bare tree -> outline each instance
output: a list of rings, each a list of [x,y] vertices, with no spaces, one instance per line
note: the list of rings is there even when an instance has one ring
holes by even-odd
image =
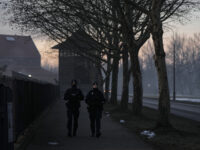
[[[123,65],[123,84],[122,93],[121,100],[121,104],[120,104],[122,109],[126,110],[128,108],[129,92],[129,85],[130,77],[129,62],[129,55],[127,45],[123,45],[123,51],[122,55]]]
[[[199,39],[199,35],[197,34],[190,38],[184,35],[175,34],[171,39],[172,39],[169,44],[168,47],[168,51],[167,55],[168,61],[169,75],[171,75],[172,65],[174,52],[173,52],[175,49],[175,58],[176,70],[177,94],[186,95],[195,95],[195,89],[199,88],[195,84],[198,80],[198,75],[199,65],[200,53],[199,51],[200,45],[198,41]]]
[[[30,0],[29,2],[25,1],[21,1],[13,0],[10,10],[14,11],[14,16],[11,22],[19,25],[20,28],[30,29],[34,30],[36,29],[52,38],[53,39],[59,42],[63,42],[75,31],[79,29],[85,30],[94,40],[103,45],[104,49],[100,49],[99,55],[93,55],[93,53],[87,53],[81,52],[81,53],[105,62],[107,60],[102,60],[103,56],[110,55],[113,59],[113,69],[115,68],[113,75],[113,86],[111,99],[115,104],[117,99],[116,86],[117,72],[118,67],[117,63],[120,58],[120,50],[118,46],[120,41],[125,42],[121,40],[120,29],[120,25],[123,20],[119,20],[117,15],[116,8],[112,2],[113,1],[104,1],[78,0],[74,1],[52,0],[46,1],[42,0],[37,2]],[[139,101],[140,105],[138,105],[141,109],[142,86],[135,86],[135,93],[136,99],[139,95],[140,101],[135,100],[135,107]],[[112,36],[113,41],[114,41],[112,45],[108,44],[107,36],[109,32],[114,33]],[[134,84],[138,84],[141,85],[141,77],[136,78],[138,73],[134,73],[135,80]],[[132,70],[136,70],[140,70],[140,66],[135,68],[133,64]],[[138,62],[134,63],[139,66]],[[132,18],[137,16],[132,15]],[[137,59],[137,54],[134,54]],[[140,71],[139,71],[139,75],[141,76]],[[107,51],[110,49],[111,52]],[[97,56],[101,56],[100,58]],[[134,33],[137,34],[138,32]],[[133,59],[133,53],[132,56]]]
[[[181,17],[191,11],[193,6],[196,6],[199,2],[196,0],[192,1],[188,0],[153,0],[149,1],[150,5],[147,7],[144,2],[143,0],[136,1],[132,1],[124,0],[124,2],[133,6],[134,8],[139,10],[145,14],[149,16],[150,20],[151,28],[151,33],[153,40],[155,51],[155,56],[154,56],[156,68],[157,68],[159,89],[159,108],[160,116],[157,125],[163,127],[170,127],[171,125],[169,121],[170,103],[169,91],[168,82],[167,72],[165,58],[165,53],[163,45],[163,22],[168,19],[172,17]]]
[[[15,24],[20,28],[24,30],[34,30],[42,33],[48,36],[52,39],[59,43],[65,42],[74,32],[79,31],[84,32],[90,37],[85,39],[91,39],[97,42],[95,43],[90,43],[91,40],[88,41],[82,38],[81,40],[86,43],[90,46],[89,50],[82,47],[76,43],[76,39],[80,39],[78,36],[73,42],[78,48],[76,51],[79,55],[83,56],[95,63],[98,68],[100,75],[101,73],[100,69],[104,72],[106,79],[101,81],[106,81],[106,95],[108,95],[108,92],[110,73],[112,70],[112,87],[111,100],[113,103],[117,103],[117,94],[118,64],[121,57],[120,54],[121,53],[119,47],[118,47],[120,39],[118,28],[115,19],[117,18],[113,12],[113,9],[109,2],[101,0],[102,1],[82,0],[69,1],[59,0],[53,0],[45,1],[47,0],[36,1],[36,2],[32,0],[28,1],[24,0],[20,1],[16,0],[12,0],[9,11],[11,11],[13,15],[11,19],[11,24]],[[106,70],[103,66],[104,63],[108,64],[108,68]]]
[[[116,2],[115,0],[115,5],[120,21],[122,33],[123,41],[127,47],[128,51],[130,55],[131,65],[131,69],[133,80],[133,94],[134,92],[133,103],[132,108],[135,115],[139,115],[142,111],[142,100],[143,96],[142,77],[140,65],[139,58],[138,54],[140,49],[147,40],[149,39],[150,35],[149,27],[148,23],[149,17],[146,15],[135,9],[132,9],[132,7],[126,3],[121,3],[124,1],[118,0]],[[126,96],[123,103],[122,103],[125,107],[125,103],[127,106],[128,99]],[[126,84],[124,87],[128,86],[128,77],[124,80]]]
[[[153,58],[154,54],[155,54],[153,45],[152,40],[148,40],[148,42],[142,48],[140,55],[140,59],[142,63],[143,82],[144,95],[156,95],[158,94],[157,77],[155,65]]]

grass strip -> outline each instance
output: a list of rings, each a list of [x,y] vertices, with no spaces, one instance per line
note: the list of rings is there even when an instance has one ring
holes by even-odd
[[[143,113],[139,116],[135,116],[131,111],[131,105],[129,105],[129,109],[125,111],[121,109],[120,108],[119,106],[115,106],[108,104],[106,105],[105,106],[105,111],[110,113],[111,118],[115,121],[119,122],[120,120],[124,120],[126,121],[122,125],[127,128],[132,132],[136,133],[137,135],[141,137],[141,139],[148,143],[152,145],[157,149],[162,150],[200,150],[200,122],[195,121],[191,120],[171,114],[170,117],[170,121],[173,127],[174,128],[155,128],[156,126],[157,121],[158,117],[158,111],[145,107],[143,109]],[[154,132],[155,132],[156,136],[150,139],[147,138],[147,137],[140,134],[140,133],[145,130],[150,130]]]

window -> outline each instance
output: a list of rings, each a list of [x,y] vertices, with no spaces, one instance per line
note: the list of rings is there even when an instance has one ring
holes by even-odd
[[[6,40],[11,41],[15,41],[15,38],[13,37],[6,37]]]
[[[60,57],[64,57],[73,56],[79,56],[77,52],[72,50],[60,50]]]

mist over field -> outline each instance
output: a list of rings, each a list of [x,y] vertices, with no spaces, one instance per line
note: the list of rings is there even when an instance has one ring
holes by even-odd
[[[166,46],[166,58],[168,78],[170,93],[171,97],[173,94],[173,51],[175,47],[175,59],[176,65],[175,72],[176,94],[178,96],[200,97],[200,46],[199,42],[200,38],[200,34],[195,34],[192,36],[188,37],[182,34],[176,34],[175,37],[171,36],[171,40],[169,42]],[[140,57],[140,61],[142,69],[143,89],[144,95],[158,95],[158,83],[157,74],[153,58],[154,52],[153,46],[149,40],[141,50]],[[120,64],[119,73],[118,90],[118,94],[121,95],[122,89],[123,74],[122,76],[123,66]],[[129,91],[130,95],[133,95],[133,91],[132,78],[129,84]]]

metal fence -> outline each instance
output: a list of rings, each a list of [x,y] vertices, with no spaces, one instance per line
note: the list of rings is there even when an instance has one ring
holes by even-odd
[[[0,83],[0,149],[3,150],[9,150],[13,149],[13,141],[21,134],[52,102],[56,100],[58,91],[58,87],[52,84],[37,82],[37,81],[17,79],[9,79],[9,86],[6,85],[8,80],[7,78],[6,81],[2,82],[3,84]]]
[[[13,122],[11,113],[12,113],[11,109],[11,105],[10,105],[12,101],[12,92],[10,88],[5,86],[2,84],[0,84],[0,147],[2,150],[6,150],[13,149],[13,134],[11,134],[11,132],[13,128]]]

